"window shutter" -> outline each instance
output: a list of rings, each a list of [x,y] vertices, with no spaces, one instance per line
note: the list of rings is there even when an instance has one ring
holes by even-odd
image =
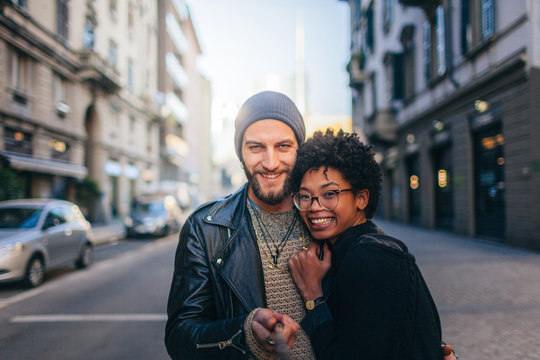
[[[426,21],[423,26],[423,38],[424,60],[423,58],[424,66],[424,73],[426,81],[429,81],[431,78],[431,27],[430,22]]]
[[[470,0],[461,0],[461,25],[460,29],[461,47],[461,54],[463,55],[467,53],[469,49],[468,30],[470,26]]]
[[[494,34],[494,0],[482,0],[482,39],[486,39],[490,37]]]
[[[393,100],[399,100],[404,98],[404,87],[405,83],[404,78],[404,63],[403,59],[404,57],[402,53],[392,53],[393,77]]]
[[[436,14],[436,39],[437,61],[437,75],[443,75],[446,71],[446,52],[445,29],[445,7],[441,5],[437,7]]]

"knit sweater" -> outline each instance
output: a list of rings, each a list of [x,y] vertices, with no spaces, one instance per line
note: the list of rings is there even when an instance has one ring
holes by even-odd
[[[295,210],[277,213],[268,212],[248,206],[257,238],[263,269],[266,292],[267,308],[275,312],[286,314],[299,323],[305,315],[305,310],[302,299],[293,280],[288,268],[288,261],[291,255],[299,250],[310,241],[303,227],[302,222]],[[304,331],[300,329],[290,350],[290,359],[315,359],[309,338]],[[247,319],[244,326],[246,337],[246,342],[251,352],[259,359],[274,359],[273,354],[267,351],[254,339],[251,329],[251,320],[255,310]],[[276,245],[280,250],[276,266],[272,257],[276,253],[275,249]],[[294,220],[294,225],[290,226]]]

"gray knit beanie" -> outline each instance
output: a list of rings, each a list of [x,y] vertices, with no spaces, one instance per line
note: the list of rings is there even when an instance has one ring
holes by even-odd
[[[268,119],[273,119],[281,121],[290,126],[294,133],[299,144],[305,141],[305,126],[302,116],[293,101],[288,97],[281,93],[270,91],[265,91],[254,95],[245,101],[238,113],[235,123],[235,146],[236,152],[240,160],[242,160],[242,144],[243,136],[247,128],[253,123],[259,120]]]

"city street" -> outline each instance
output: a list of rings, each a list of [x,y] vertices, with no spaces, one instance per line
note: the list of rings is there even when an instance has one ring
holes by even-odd
[[[14,286],[0,287],[0,345],[3,359],[168,359],[163,343],[166,301],[171,278],[177,234],[166,238],[152,240],[144,239],[125,241],[100,247],[96,250],[96,262],[91,268],[81,271],[68,269],[51,273],[43,286],[34,290],[25,290]],[[403,240],[415,256],[440,312],[444,340],[453,345],[460,359],[489,360],[535,360],[540,358],[540,340],[536,327],[540,322],[540,254],[442,232],[406,226],[400,224],[375,220],[386,232]]]
[[[172,273],[175,247],[178,235],[174,234],[162,239],[135,239],[98,247],[96,251],[96,262],[86,270],[76,271],[71,268],[55,271],[49,274],[41,287],[31,290],[22,289],[14,285],[0,287],[0,359],[168,359],[163,341],[167,297]]]
[[[433,296],[441,317],[443,339],[453,346],[461,360],[467,359],[478,360],[540,360],[540,337],[537,332],[540,321],[540,254],[462,237],[449,233],[404,226],[399,224],[380,221],[376,221],[386,232],[403,240],[415,256]]]

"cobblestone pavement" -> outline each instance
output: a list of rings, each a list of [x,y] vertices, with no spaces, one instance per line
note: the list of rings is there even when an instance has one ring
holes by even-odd
[[[377,220],[374,221],[386,232],[404,241],[415,256],[436,303],[441,317],[443,339],[452,345],[461,360],[540,360],[540,253],[514,248],[444,232],[411,227],[396,223]]]

